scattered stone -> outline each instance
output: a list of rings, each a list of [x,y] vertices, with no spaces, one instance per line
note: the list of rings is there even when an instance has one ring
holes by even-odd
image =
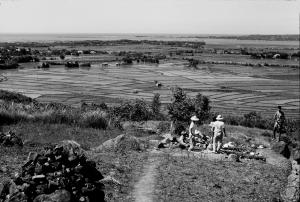
[[[104,184],[100,180],[104,178],[101,173],[97,170],[95,161],[88,161],[82,149],[81,149],[79,144],[73,141],[63,141],[61,144],[45,147],[41,153],[30,153],[28,156],[27,161],[22,167],[22,172],[16,175],[13,181],[3,184],[0,196],[0,201],[10,202],[13,201],[56,202],[65,202],[82,200],[92,202],[104,201],[104,191],[103,193]],[[8,195],[10,196],[8,201],[5,201]]]
[[[21,138],[17,136],[14,132],[10,131],[6,133],[0,133],[0,145],[7,147],[16,146],[23,146],[23,142]]]
[[[42,194],[36,197],[33,202],[71,202],[71,193],[64,189],[62,190],[58,190],[51,194]],[[79,198],[83,198],[85,197],[81,197]]]
[[[260,145],[256,148],[260,149],[264,149],[264,146],[262,145]]]
[[[225,143],[223,146],[223,148],[234,148],[235,146],[236,145],[232,142],[227,142],[229,143]]]

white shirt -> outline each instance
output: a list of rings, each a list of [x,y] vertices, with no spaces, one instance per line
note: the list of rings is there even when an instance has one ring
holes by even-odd
[[[222,135],[225,127],[223,126],[225,125],[223,121],[215,121],[213,124],[213,130],[214,128],[213,132],[214,130],[214,135]]]

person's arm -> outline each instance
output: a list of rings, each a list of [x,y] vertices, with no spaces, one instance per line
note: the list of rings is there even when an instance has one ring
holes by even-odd
[[[188,138],[190,139],[192,137],[192,133],[193,123],[191,123],[189,127],[189,132],[188,130],[189,135]]]
[[[225,137],[227,137],[226,130],[225,132],[225,127],[223,127],[223,133]]]

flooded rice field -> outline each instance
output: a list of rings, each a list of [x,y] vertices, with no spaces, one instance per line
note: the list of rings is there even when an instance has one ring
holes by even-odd
[[[271,68],[243,67],[224,65],[208,66],[204,65],[195,70],[188,68],[181,62],[175,63],[166,63],[158,65],[138,64],[127,66],[116,66],[113,62],[107,67],[102,67],[101,64],[95,64],[88,68],[68,69],[62,66],[52,66],[48,69],[38,69],[31,67],[21,68],[17,70],[0,70],[0,83],[1,89],[18,92],[37,99],[42,102],[59,102],[74,105],[78,105],[82,102],[105,102],[111,104],[118,103],[123,99],[133,99],[140,98],[150,102],[156,92],[160,94],[161,102],[165,104],[171,101],[171,88],[177,86],[185,89],[188,94],[192,96],[201,93],[209,97],[212,102],[213,109],[216,111],[238,114],[242,114],[252,111],[256,111],[260,112],[264,115],[272,115],[276,109],[277,105],[282,105],[288,117],[299,118],[299,81],[297,78],[288,80],[284,78],[289,75],[299,75],[299,69],[285,68]],[[156,87],[154,81],[156,80],[162,83],[162,87]]]

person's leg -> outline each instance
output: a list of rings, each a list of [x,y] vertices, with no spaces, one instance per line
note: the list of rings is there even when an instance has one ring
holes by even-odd
[[[213,139],[213,152],[216,152],[216,147],[217,145],[216,144],[217,138],[214,134]]]
[[[277,123],[274,124],[273,133],[273,139],[276,140],[277,124]]]
[[[277,142],[279,142],[280,141],[282,132],[282,126],[280,124],[279,128]]]
[[[188,151],[190,151],[194,148],[194,144],[193,137],[191,137],[189,143],[189,147]]]
[[[218,137],[217,142],[217,152],[219,152],[221,148],[222,144],[222,135]]]

